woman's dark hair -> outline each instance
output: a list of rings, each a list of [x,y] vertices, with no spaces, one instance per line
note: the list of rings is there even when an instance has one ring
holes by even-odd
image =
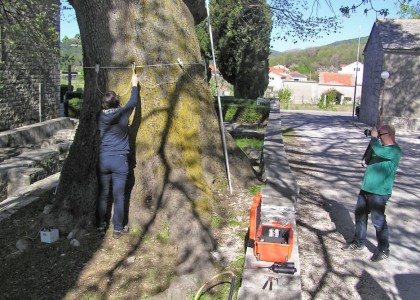
[[[109,91],[108,93],[107,91],[102,99],[102,109],[106,109],[115,108],[119,106],[120,100],[118,95],[113,91]]]

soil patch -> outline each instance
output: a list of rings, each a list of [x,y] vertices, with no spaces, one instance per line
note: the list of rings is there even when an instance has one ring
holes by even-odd
[[[144,236],[134,228],[126,235],[117,240],[113,239],[111,229],[103,236],[95,232],[85,232],[78,247],[71,246],[66,237],[61,237],[57,242],[50,244],[41,243],[39,235],[39,217],[45,206],[55,199],[51,191],[42,195],[40,199],[23,208],[8,218],[0,221],[0,257],[1,261],[0,278],[0,291],[2,299],[71,299],[90,298],[95,299],[110,298],[139,299],[158,294],[166,289],[177,275],[173,273],[176,254],[176,250],[169,238],[168,228],[152,228],[150,234]],[[226,210],[215,212],[212,220],[217,248],[213,255],[222,269],[235,271],[238,287],[242,269],[244,253],[244,240],[246,235],[248,219],[248,210],[252,196],[244,190],[237,190],[231,195],[225,191],[216,193],[217,201],[223,201],[227,206]],[[26,252],[19,252],[16,247],[16,242],[20,239],[26,240],[30,246]],[[219,290],[228,290],[228,286],[221,286]]]

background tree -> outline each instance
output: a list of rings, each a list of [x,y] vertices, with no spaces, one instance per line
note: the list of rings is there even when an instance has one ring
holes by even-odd
[[[409,0],[399,0],[399,6],[400,10],[399,12],[402,18],[420,19],[420,2],[417,1],[417,4],[415,1]]]
[[[312,40],[325,34],[336,31],[339,27],[338,19],[332,9],[331,0],[303,0],[299,1],[289,0],[269,0],[269,6],[273,15],[273,26],[278,29],[277,33],[273,39],[290,40],[296,42],[300,40]],[[331,10],[331,14],[324,16],[318,15],[318,11],[321,5],[328,6]]]
[[[331,0],[303,0],[299,1],[285,0],[269,0],[269,6],[273,14],[273,25],[279,30],[274,38],[279,39],[296,41],[301,40],[312,40],[325,34],[327,35],[332,32],[336,32],[340,27],[340,17],[335,13]],[[348,18],[354,11],[363,9],[365,14],[372,12],[379,16],[386,17],[389,13],[388,9],[381,8],[381,3],[387,0],[353,0],[353,4],[343,3],[339,10],[341,15]],[[413,4],[411,0],[393,0],[394,4],[401,7],[401,10],[408,13],[420,4]],[[319,14],[321,6],[330,8],[330,13],[324,16]]]
[[[61,40],[60,45],[61,54],[60,65],[61,70],[66,71],[69,64],[72,65],[73,70],[81,72],[81,68],[83,64],[82,61],[82,47],[80,37],[80,35],[76,35],[75,37],[70,38],[66,36]]]
[[[234,86],[234,93],[236,97],[245,98],[256,98],[263,95],[268,83],[268,62],[270,38],[272,26],[271,15],[265,0],[251,1],[257,7],[252,7],[247,3],[231,0],[217,0],[211,2],[211,6],[212,26],[214,26],[214,33],[216,56],[219,70],[225,80]]]
[[[340,16],[348,17],[357,10],[363,9],[366,14],[371,12],[377,15],[386,17],[390,12],[386,9],[381,9],[381,2],[386,0],[369,1],[356,0],[350,5],[341,5],[339,16],[334,12],[331,0],[304,0],[300,1],[284,0],[267,0],[268,7],[272,15],[272,24],[277,30],[276,34],[271,38],[296,41],[301,40],[310,40],[327,35],[340,29]],[[240,64],[240,59],[244,58],[243,54],[243,41],[247,40],[242,36],[239,28],[244,28],[243,23],[251,24],[243,18],[242,11],[249,10],[261,11],[267,8],[265,1],[243,0],[236,1],[224,0],[215,0],[210,2],[212,6],[213,30],[216,41],[216,47],[218,56],[220,72],[229,83],[235,84],[235,70],[240,70],[239,65],[244,66],[245,64]],[[417,17],[419,10],[419,3],[415,4],[412,0],[394,0],[395,5],[399,5],[401,17]],[[319,70],[310,62],[293,61],[288,63],[289,67],[296,63],[298,70],[313,74]],[[323,16],[318,14],[322,5],[330,8],[330,12]],[[259,35],[252,31],[250,43],[259,42],[255,37]],[[208,44],[204,42],[199,45],[208,53]],[[200,24],[203,28],[206,24]],[[254,49],[259,49],[257,45]]]
[[[340,69],[342,64],[349,64],[353,62],[357,52],[358,44],[358,38],[355,39],[345,40],[332,43],[324,46],[308,48],[300,50],[288,51],[282,52],[272,56],[270,59],[270,66],[279,65],[277,64],[283,65],[294,71],[297,71],[308,76],[313,80],[318,80],[318,73],[327,71],[332,72],[336,72]],[[368,37],[362,37],[361,39],[360,48],[363,49],[367,41]],[[363,62],[363,57],[361,57],[361,61]]]

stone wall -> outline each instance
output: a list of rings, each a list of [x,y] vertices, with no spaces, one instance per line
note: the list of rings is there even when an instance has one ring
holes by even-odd
[[[363,86],[361,99],[359,120],[371,126],[376,125],[379,114],[379,101],[381,89],[383,83],[380,75],[383,70],[383,57],[384,55],[383,50],[377,31],[377,27],[374,26],[364,52],[364,63]]]
[[[377,124],[379,121],[392,124],[400,130],[407,130],[411,131],[420,130],[420,50],[392,49],[383,49],[378,34],[376,25],[374,26],[364,52],[364,66],[363,87],[360,110],[360,120],[365,123],[372,126]],[[388,71],[390,75],[388,79],[384,80],[380,77],[382,71]]]
[[[60,81],[59,60],[59,32],[60,8],[58,0],[36,0],[32,7],[14,7],[13,10],[26,13],[17,23],[0,15],[0,26],[1,30],[0,43],[0,131],[16,128],[21,126],[39,122],[41,117],[42,121],[58,117],[59,110],[59,85]],[[42,30],[37,30],[37,28],[43,28]],[[41,24],[38,27],[34,24]]]
[[[284,88],[288,88],[292,93],[292,103],[302,104],[305,103],[317,103],[320,98],[322,94],[329,90],[333,89],[338,91],[345,97],[353,99],[354,95],[354,86],[329,85],[325,84],[320,84],[317,82],[312,82],[308,81],[306,82],[284,81]],[[359,84],[356,91],[356,100],[360,100],[361,90],[362,88]]]
[[[386,51],[384,54],[384,69],[390,73],[390,77],[384,82],[383,101],[383,114],[382,118],[384,122],[392,124],[400,130],[420,130],[420,51],[414,52],[405,51],[401,52]]]
[[[300,104],[305,103],[313,103],[317,102],[318,98],[318,82],[312,82],[308,81],[306,82],[284,81],[284,88],[288,88],[292,93],[292,100],[291,98],[292,103],[296,103]]]

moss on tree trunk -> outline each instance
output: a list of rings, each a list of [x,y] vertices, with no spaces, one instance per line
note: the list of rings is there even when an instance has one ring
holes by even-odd
[[[226,188],[227,184],[220,131],[201,57],[194,26],[194,19],[187,6],[181,1],[158,0],[154,1],[140,1],[96,0],[84,1],[74,0],[70,2],[75,9],[80,30],[85,67],[94,67],[97,63],[102,67],[124,67],[108,69],[101,68],[98,74],[91,68],[85,68],[85,90],[80,122],[74,141],[62,172],[57,195],[57,202],[53,221],[65,233],[76,227],[93,225],[98,189],[96,170],[99,145],[99,138],[96,117],[100,109],[100,99],[104,91],[113,90],[121,95],[124,104],[129,96],[131,72],[130,65],[135,62],[140,78],[140,103],[131,119],[130,132],[132,156],[130,162],[132,168],[127,189],[129,204],[129,222],[131,227],[139,226],[145,236],[157,220],[169,224],[170,238],[177,250],[176,274],[197,273],[205,276],[212,265],[210,252],[215,246],[210,227],[210,218],[214,203],[213,194],[216,189]],[[247,180],[255,180],[249,164],[241,155],[233,161],[233,177],[235,185],[242,185]],[[230,140],[229,152],[239,154],[238,150]],[[183,67],[177,64],[178,59],[183,60]]]

